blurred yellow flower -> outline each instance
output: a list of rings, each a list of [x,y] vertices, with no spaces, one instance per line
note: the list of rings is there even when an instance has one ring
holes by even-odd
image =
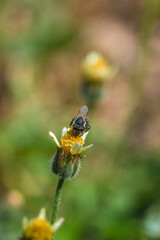
[[[96,52],[90,52],[83,61],[82,64],[82,73],[84,76],[86,81],[91,82],[99,83],[104,82],[104,81],[109,79],[114,75],[113,72],[114,72],[113,68],[101,54]]]
[[[23,235],[22,240],[51,240],[54,235],[55,231],[59,228],[64,220],[65,219],[61,218],[58,220],[52,225],[46,220],[46,212],[44,208],[42,208],[38,217],[29,221],[27,220],[29,219],[25,218],[23,220]]]

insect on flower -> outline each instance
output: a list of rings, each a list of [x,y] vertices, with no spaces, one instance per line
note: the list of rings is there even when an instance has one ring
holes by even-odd
[[[82,106],[79,112],[75,118],[73,118],[70,124],[70,127],[71,125],[73,127],[73,131],[75,135],[83,135],[83,133],[88,131],[90,129],[89,120],[87,116],[88,112],[88,110],[87,106],[83,106],[83,108]]]
[[[87,118],[88,109],[87,106],[83,106],[76,117],[74,117],[70,124],[69,128],[64,127],[62,131],[62,135],[59,143],[55,135],[51,132],[49,132],[50,135],[57,145],[57,151],[52,160],[52,171],[59,176],[64,178],[69,179],[76,175],[78,172],[80,168],[82,155],[86,150],[93,146],[93,144],[89,145],[90,146],[83,147],[87,135],[90,128],[88,116]]]

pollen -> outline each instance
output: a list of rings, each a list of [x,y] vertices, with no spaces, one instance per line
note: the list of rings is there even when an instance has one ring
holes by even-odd
[[[65,150],[70,150],[75,143],[80,143],[80,145],[84,144],[84,143],[81,136],[77,135],[76,136],[71,128],[65,135],[61,137],[60,143],[61,147],[67,149]]]
[[[49,222],[48,222],[44,219],[35,219],[31,221],[30,221],[24,232],[24,239],[27,240],[33,239],[36,240],[51,240],[53,236],[53,231]]]

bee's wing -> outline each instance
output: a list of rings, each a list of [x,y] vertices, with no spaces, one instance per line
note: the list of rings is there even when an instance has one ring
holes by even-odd
[[[86,116],[88,113],[88,107],[85,105],[81,107],[79,112],[78,115],[82,115]]]

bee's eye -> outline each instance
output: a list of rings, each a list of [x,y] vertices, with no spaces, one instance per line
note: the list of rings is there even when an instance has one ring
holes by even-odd
[[[75,123],[79,125],[83,125],[84,123],[84,119],[82,117],[78,117],[78,118]]]

